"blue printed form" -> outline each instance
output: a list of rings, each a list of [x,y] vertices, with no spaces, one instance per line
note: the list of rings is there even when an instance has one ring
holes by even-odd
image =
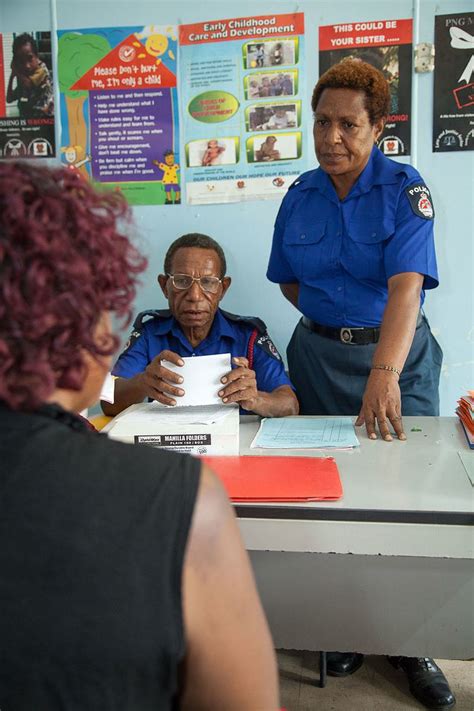
[[[296,416],[298,417],[266,418],[261,421],[259,430],[251,445],[252,448],[267,448],[271,449],[280,448],[288,449],[315,448],[345,448],[358,447],[359,443],[350,417],[334,417],[328,418]]]

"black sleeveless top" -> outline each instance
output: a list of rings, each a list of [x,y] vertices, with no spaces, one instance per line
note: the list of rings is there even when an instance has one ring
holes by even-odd
[[[0,405],[0,711],[154,711],[173,708],[176,700],[178,665],[184,654],[184,641],[181,592],[183,559],[199,482],[199,462],[187,456],[108,440],[106,436],[89,431],[79,419],[56,406],[46,406],[36,413],[16,413]]]

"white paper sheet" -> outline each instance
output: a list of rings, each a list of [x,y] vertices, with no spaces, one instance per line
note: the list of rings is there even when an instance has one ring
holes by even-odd
[[[114,403],[115,377],[108,373],[104,381],[100,395],[100,400],[102,400],[112,404]]]
[[[231,360],[230,353],[213,355],[183,358],[184,366],[177,366],[166,361],[162,361],[164,367],[181,375],[184,379],[183,383],[177,385],[186,392],[182,397],[176,397],[176,407],[190,406],[221,405],[222,401],[217,393],[223,386],[220,379],[231,371]]]
[[[268,418],[263,419],[257,434],[251,444],[251,448],[287,448],[291,449],[310,448],[346,448],[359,446],[359,442],[356,436],[353,424],[350,417],[328,418],[298,417]]]
[[[131,406],[118,415],[112,422],[107,425],[104,431],[120,430],[124,428],[128,431],[163,424],[167,425],[172,424],[178,426],[190,424],[212,424],[225,417],[228,413],[230,407],[236,407],[236,405],[215,405],[199,407],[193,406],[178,408],[164,406],[157,402],[143,403]]]

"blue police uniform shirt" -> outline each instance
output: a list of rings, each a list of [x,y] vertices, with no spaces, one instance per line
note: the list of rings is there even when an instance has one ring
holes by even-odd
[[[320,168],[305,173],[291,186],[282,203],[276,220],[267,278],[276,283],[299,283],[299,309],[307,317],[320,324],[336,327],[346,326],[359,327],[380,325],[388,296],[388,278],[403,272],[417,272],[424,276],[420,306],[424,299],[424,290],[437,287],[438,280],[433,231],[433,211],[429,191],[418,172],[412,167],[389,159],[375,146],[367,164],[346,198],[340,200],[329,176]]]
[[[144,323],[141,328],[133,331],[130,344],[119,357],[112,371],[113,375],[125,378],[129,378],[145,370],[148,364],[163,350],[167,349],[177,353],[182,357],[198,356],[230,353],[232,357],[247,357],[249,340],[258,323],[258,332],[253,350],[253,368],[256,374],[257,390],[264,392],[271,392],[279,386],[288,385],[294,389],[285,371],[281,357],[267,334],[265,325],[258,319],[249,319],[234,316],[218,309],[208,336],[194,348],[188,341],[175,318],[166,310],[161,311],[158,315]]]

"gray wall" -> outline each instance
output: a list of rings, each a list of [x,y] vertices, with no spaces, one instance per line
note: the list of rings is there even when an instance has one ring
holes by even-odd
[[[412,140],[417,142],[417,167],[432,191],[436,213],[436,239],[441,286],[427,295],[425,309],[434,332],[441,344],[445,355],[441,384],[441,415],[453,415],[457,398],[469,387],[474,387],[473,241],[474,229],[473,197],[474,161],[472,152],[433,154],[431,149],[433,74],[413,74],[414,90],[418,92],[417,106],[418,122],[412,129]],[[278,201],[256,201],[243,204],[167,208],[163,206],[136,207],[134,211],[140,243],[149,256],[150,264],[137,299],[136,310],[165,306],[156,283],[156,274],[162,270],[163,254],[167,246],[176,236],[189,231],[206,232],[220,241],[226,252],[233,284],[223,304],[228,310],[263,317],[280,351],[284,351],[299,313],[285,301],[276,286],[266,281],[265,274],[274,221],[279,205]],[[421,0],[413,3],[409,0],[327,0],[293,3],[280,0],[243,0],[237,4],[228,0],[201,0],[164,2],[140,0],[56,0],[58,27],[63,29],[100,26],[122,26],[140,24],[169,24],[217,19],[227,17],[298,11],[305,12],[306,39],[305,46],[308,96],[318,76],[318,26],[349,21],[405,18],[413,16],[413,6],[419,6],[419,41],[433,42],[434,36],[434,15],[473,10],[471,0]],[[43,29],[50,27],[50,0],[0,0],[0,31],[5,32],[30,28]]]

